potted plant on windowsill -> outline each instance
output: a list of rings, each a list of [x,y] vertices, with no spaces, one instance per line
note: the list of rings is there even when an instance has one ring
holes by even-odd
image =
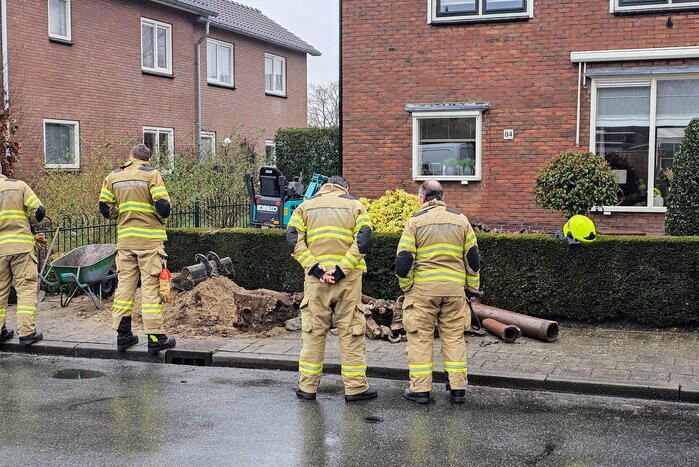
[[[451,158],[444,160],[443,164],[444,170],[444,175],[457,175],[458,173],[457,169],[458,161],[454,158]]]
[[[664,199],[661,192],[659,188],[653,188],[653,192],[654,196],[653,199],[653,203],[654,207],[663,207],[664,205]]]
[[[458,164],[462,175],[470,176],[475,175],[475,159],[469,158],[458,160]]]

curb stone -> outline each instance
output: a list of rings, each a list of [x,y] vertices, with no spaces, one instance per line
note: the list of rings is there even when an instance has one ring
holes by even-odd
[[[683,402],[699,403],[699,386],[682,385],[681,383],[680,388],[680,400]]]
[[[582,379],[568,378],[557,376],[548,376],[546,379],[545,389],[550,391],[561,392],[572,392],[596,395],[672,401],[680,401],[680,391],[679,384],[674,384],[670,383],[664,384],[638,384],[623,382],[606,382],[589,379]]]

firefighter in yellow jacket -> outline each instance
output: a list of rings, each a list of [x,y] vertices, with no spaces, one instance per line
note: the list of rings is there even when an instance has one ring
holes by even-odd
[[[408,338],[408,353],[410,380],[410,388],[405,391],[404,398],[423,404],[429,403],[432,386],[434,329],[438,326],[442,352],[444,369],[448,373],[451,402],[464,403],[467,380],[467,366],[464,330],[470,326],[470,315],[466,300],[478,295],[479,281],[480,257],[475,234],[467,218],[456,210],[447,208],[442,200],[443,192],[439,182],[429,180],[421,186],[419,194],[422,205],[421,210],[408,220],[399,243],[396,260],[396,270],[402,290],[406,293],[403,304],[403,322]]]
[[[167,239],[164,224],[171,211],[170,199],[160,172],[149,165],[151,151],[147,146],[140,144],[133,148],[128,163],[108,175],[104,180],[99,199],[99,210],[105,218],[117,220],[117,252],[116,263],[118,274],[118,284],[112,308],[112,324],[117,333],[117,349],[123,351],[139,342],[137,337],[132,333],[131,326],[137,283],[141,280],[141,310],[144,330],[148,338],[148,352],[156,354],[162,350],[176,346],[175,339],[165,336],[163,317],[163,305],[159,291],[159,277],[166,255],[162,244]]]
[[[37,224],[44,219],[46,212],[39,199],[25,182],[0,175],[0,343],[13,338],[14,332],[7,329],[5,325],[8,298],[13,278],[17,295],[17,330],[20,344],[29,345],[43,339],[43,335],[36,331],[37,286],[38,279],[37,258],[34,249],[35,241],[30,225]]]
[[[299,398],[314,401],[323,368],[326,338],[334,317],[338,329],[341,349],[341,372],[345,389],[345,398],[347,402],[371,399],[377,397],[377,390],[368,387],[366,375],[365,342],[365,317],[360,309],[362,288],[362,276],[366,269],[364,258],[371,238],[371,222],[362,204],[348,193],[348,183],[341,177],[333,175],[315,196],[298,207],[292,216],[287,229],[287,241],[293,257],[300,263],[305,273],[304,298],[301,305],[303,345],[299,362],[299,387],[296,393]]]

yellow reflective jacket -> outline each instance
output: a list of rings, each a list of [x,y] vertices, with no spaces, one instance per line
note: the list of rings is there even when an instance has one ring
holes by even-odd
[[[360,277],[366,270],[365,256],[371,236],[371,222],[367,213],[360,201],[348,194],[347,190],[336,184],[326,184],[311,199],[304,202],[294,211],[287,228],[287,241],[293,257],[299,262],[309,276],[317,265],[322,265],[328,269],[339,268],[348,281]]]
[[[442,201],[433,200],[422,205],[421,210],[408,220],[398,246],[396,261],[396,271],[402,291],[427,296],[463,296],[465,288],[474,293],[478,292],[480,285],[480,257],[475,234],[467,218],[456,210],[448,209]]]
[[[25,182],[0,175],[0,256],[31,252],[34,247],[34,238],[32,234],[30,225],[37,224],[37,212],[42,205],[40,200]]]
[[[109,219],[117,219],[117,247],[121,249],[136,250],[151,250],[161,247],[167,238],[164,224],[165,220],[159,217],[155,208],[156,201],[163,199],[170,203],[170,199],[160,172],[154,168],[147,162],[130,159],[127,164],[111,173],[105,178],[100,195],[99,202],[106,203],[109,208]]]

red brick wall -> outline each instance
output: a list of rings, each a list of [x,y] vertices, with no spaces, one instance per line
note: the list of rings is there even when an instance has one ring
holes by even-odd
[[[27,178],[43,170],[43,118],[80,121],[82,165],[88,162],[88,155],[104,139],[141,141],[143,126],[175,128],[175,151],[191,150],[193,143],[195,112],[194,85],[194,45],[205,29],[191,14],[146,1],[134,0],[76,0],[72,2],[72,45],[49,42],[46,0],[17,0],[8,2],[11,88],[21,109],[21,135],[23,142],[23,155],[17,174]],[[212,129],[222,134],[234,127],[244,127],[247,135],[256,135],[259,149],[264,153],[264,138],[272,138],[277,127],[290,125],[306,126],[306,55],[266,47],[259,42],[213,30],[213,35],[236,44],[236,75],[238,90],[215,89],[206,85],[206,45],[202,44],[203,129]],[[173,78],[143,74],[141,70],[141,16],[172,24]],[[288,57],[288,99],[273,98],[264,95],[264,54],[266,50]]]
[[[609,2],[605,0],[574,2],[559,0],[536,0],[534,18],[524,21],[434,26],[426,24],[427,0],[407,0],[388,2],[369,0],[343,1],[343,78],[344,172],[360,196],[378,196],[386,189],[397,187],[416,192],[417,185],[412,179],[412,131],[410,114],[404,110],[406,104],[415,103],[488,101],[493,106],[483,117],[482,181],[462,185],[457,182],[444,182],[448,202],[462,210],[475,222],[497,227],[547,229],[560,228],[561,218],[537,207],[533,201],[532,186],[537,173],[553,155],[562,150],[574,149],[576,128],[577,66],[570,63],[570,51],[681,46],[695,45],[699,32],[699,16],[692,13],[673,13],[616,17],[609,13]],[[663,214],[614,214],[610,216],[595,216],[602,230],[627,230],[659,233],[663,231]],[[589,150],[589,91],[583,90],[581,150]],[[515,129],[515,140],[502,140],[505,128]],[[667,16],[673,16],[674,29],[666,28]]]
[[[206,69],[205,45],[202,46],[203,61],[202,66],[202,107],[203,115],[202,130],[207,131],[216,131],[217,142],[236,133],[251,139],[260,153],[264,154],[264,140],[273,140],[277,129],[285,127],[305,127],[307,123],[307,79],[306,54],[294,52],[226,31],[212,28],[210,38],[234,44],[234,70],[235,90],[206,84]],[[287,97],[278,97],[265,94],[265,53],[286,57],[287,79]]]

